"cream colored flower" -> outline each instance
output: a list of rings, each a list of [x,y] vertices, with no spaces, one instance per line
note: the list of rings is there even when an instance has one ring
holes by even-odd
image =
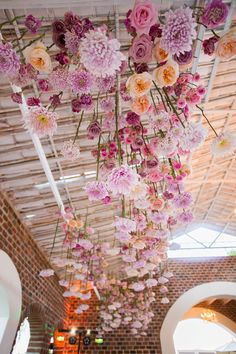
[[[169,53],[168,53],[160,47],[160,39],[158,39],[155,44],[154,48],[153,49],[153,55],[157,62],[159,63],[167,61],[169,58]]]
[[[29,63],[37,70],[43,73],[50,73],[52,70],[52,64],[51,59],[49,55],[46,51],[46,48],[43,43],[39,42],[35,43],[34,42],[31,46],[27,47],[24,51],[25,58],[27,63]]]
[[[131,108],[135,113],[140,115],[143,114],[147,113],[150,107],[151,103],[150,98],[146,95],[142,95],[144,96],[137,97],[133,100]]]
[[[230,30],[224,35],[220,38],[217,44],[216,51],[216,56],[223,60],[229,60],[236,56],[236,27],[235,27]]]
[[[148,186],[145,183],[141,182],[137,182],[139,183],[135,184],[130,193],[129,198],[133,200],[141,200],[146,199],[147,191]]]
[[[153,71],[153,77],[155,82],[159,87],[170,86],[174,85],[179,75],[179,67],[177,63],[171,59],[169,59],[166,64],[163,65],[159,67]]]
[[[149,73],[145,72],[138,74],[134,74],[131,76],[129,78],[126,83],[127,90],[128,90],[131,97],[139,97],[149,93],[150,89],[152,85],[152,77]]]

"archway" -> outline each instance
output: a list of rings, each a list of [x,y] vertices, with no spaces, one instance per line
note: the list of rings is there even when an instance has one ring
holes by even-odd
[[[22,298],[22,292],[20,279],[16,268],[10,257],[4,252],[0,251],[0,313],[0,347],[2,353],[10,353],[11,351],[16,332],[20,317]]]
[[[162,325],[160,333],[160,337],[162,350],[162,354],[175,354],[175,350],[173,336],[177,325],[179,321],[183,319],[186,312],[192,308],[193,306],[210,297],[218,297],[222,296],[236,298],[236,283],[230,282],[210,282],[195,287],[189,290],[179,297],[169,310]]]

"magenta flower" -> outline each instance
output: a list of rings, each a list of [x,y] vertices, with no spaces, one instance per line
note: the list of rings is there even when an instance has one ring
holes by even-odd
[[[20,58],[19,56],[13,48],[11,43],[7,42],[8,43],[0,43],[0,74],[4,75],[5,76],[15,76],[20,67]]]
[[[34,34],[37,33],[38,29],[42,26],[42,21],[39,19],[35,17],[31,14],[27,16],[24,22],[24,23],[26,27],[30,32]]]
[[[191,63],[193,56],[192,50],[191,50],[187,52],[181,53],[178,55],[174,55],[174,60],[180,65],[186,65],[190,63]]]
[[[88,251],[92,249],[94,247],[92,242],[87,239],[80,239],[78,242],[79,246],[80,246],[86,250],[88,250]]]
[[[50,86],[49,87],[49,82],[47,80],[43,79],[39,79],[37,83],[40,90],[44,92],[47,92],[48,91]]]
[[[135,126],[139,124],[140,122],[140,116],[134,112],[130,111],[127,114],[126,118],[126,122],[130,125]]]
[[[54,112],[50,112],[45,108],[42,106],[34,106],[29,108],[28,120],[26,120],[25,124],[28,129],[39,136],[39,137],[43,137],[47,135],[48,135],[52,136],[55,132],[57,129],[57,114]]]
[[[75,70],[69,74],[69,80],[72,91],[76,94],[86,94],[90,93],[93,83],[93,79],[91,75],[88,71],[84,70]]]
[[[108,177],[107,183],[108,185],[108,189],[115,195],[121,194],[125,195],[129,195],[132,190],[134,186],[138,181],[138,176],[136,172],[130,167],[127,165],[120,165],[122,166],[113,169]]]
[[[105,183],[102,181],[95,181],[87,183],[85,190],[88,196],[89,201],[96,201],[104,199],[107,195],[108,197],[108,192]]]
[[[22,104],[22,97],[20,93],[12,93],[11,96],[12,101],[19,104]]]
[[[201,18],[201,22],[210,29],[214,29],[215,28],[221,24],[224,23],[228,14],[228,6],[221,0],[213,0],[205,7],[204,12]]]
[[[92,95],[90,94],[82,94],[79,99],[79,101],[81,109],[85,110],[89,110],[93,108],[94,107],[94,103],[92,97]]]
[[[209,55],[209,56],[213,54],[214,54],[215,50],[215,44],[217,43],[218,39],[216,36],[214,36],[210,38],[203,41],[203,48],[204,54]]]
[[[41,102],[40,104],[40,99],[35,97],[31,97],[27,98],[27,105],[31,107],[36,106],[40,106]]]
[[[122,62],[125,58],[120,51],[120,44],[117,39],[109,39],[101,28],[96,31],[91,30],[85,34],[85,37],[81,39],[80,52],[80,60],[86,69],[95,76],[98,77],[115,76],[116,72],[120,67]]]
[[[196,23],[192,15],[192,10],[188,7],[184,8],[179,8],[173,11],[171,10],[167,13],[165,25],[163,27],[162,36],[160,44],[163,49],[168,53],[173,55],[191,51],[193,39],[197,38],[196,37],[196,33],[195,26],[196,28]]]
[[[70,62],[70,58],[68,56],[66,52],[60,52],[56,54],[55,59],[57,61],[62,65],[65,65],[69,63]]]
[[[89,139],[93,140],[93,139],[98,137],[101,133],[101,127],[98,121],[92,121],[87,128],[87,135]]]

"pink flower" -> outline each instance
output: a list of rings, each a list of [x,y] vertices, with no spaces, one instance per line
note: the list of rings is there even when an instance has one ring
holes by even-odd
[[[168,292],[168,288],[164,285],[162,285],[159,290],[160,292],[160,293],[164,294]]]
[[[45,270],[41,270],[39,274],[39,276],[44,277],[49,277],[53,275],[54,275],[54,270],[52,269],[43,269]]]
[[[116,216],[116,220],[113,225],[117,228],[118,231],[126,233],[134,232],[136,229],[136,222],[133,220],[125,218],[117,217]]]
[[[89,300],[91,297],[91,292],[83,293],[78,292],[77,295],[81,300]]]
[[[143,291],[145,288],[145,286],[143,282],[136,282],[130,285],[130,289],[135,290],[133,291],[139,292]]]
[[[45,108],[42,106],[35,106],[33,107],[29,107],[28,121],[27,119],[25,123],[25,124],[29,130],[41,137],[48,135],[52,136],[55,132],[57,129],[57,114],[54,112],[50,112]]]
[[[146,34],[143,34],[139,37],[135,37],[129,51],[129,54],[135,63],[149,63],[152,59],[152,52],[153,44],[150,36]]]
[[[131,26],[135,29],[138,34],[139,35],[144,34],[148,34],[152,26],[156,24],[157,23],[158,15],[157,10],[155,6],[151,0],[136,0],[134,7],[129,17],[130,22]]]
[[[115,238],[121,242],[122,243],[126,243],[130,242],[131,238],[131,235],[128,233],[121,232],[117,232],[116,234],[115,232]]]
[[[138,181],[138,176],[136,172],[130,167],[127,165],[122,165],[118,167],[113,169],[108,177],[107,181],[108,189],[109,190],[115,195],[123,194],[124,195],[129,195],[132,190],[134,186]]]
[[[102,181],[94,181],[87,183],[87,184],[85,188],[86,192],[88,195],[89,202],[90,201],[96,201],[101,200],[108,196],[108,192],[105,183]]]
[[[212,0],[205,8],[203,14],[201,18],[201,22],[210,29],[213,29],[217,27],[225,21],[228,14],[228,6],[221,1],[223,0]]]
[[[173,205],[177,208],[186,208],[192,204],[193,200],[191,194],[187,192],[183,192],[175,196],[172,201]]]
[[[79,245],[83,248],[89,251],[90,250],[94,247],[92,242],[86,239],[80,239],[78,242]]]
[[[177,215],[177,218],[179,222],[184,223],[190,223],[193,219],[194,218],[192,212],[188,210],[187,211],[183,211],[183,212]]]
[[[146,280],[146,285],[148,288],[155,287],[158,283],[159,282],[155,279],[150,279],[152,278]]]
[[[80,156],[80,148],[78,143],[74,142],[71,140],[64,142],[61,150],[61,154],[62,154],[64,158],[70,161],[74,161],[78,159]]]
[[[167,297],[163,297],[161,300],[161,303],[164,304],[168,304],[169,303],[169,299]]]
[[[76,70],[72,72],[69,75],[68,79],[70,83],[72,91],[76,94],[88,94],[91,90],[93,83],[92,75],[88,72],[85,70]]]

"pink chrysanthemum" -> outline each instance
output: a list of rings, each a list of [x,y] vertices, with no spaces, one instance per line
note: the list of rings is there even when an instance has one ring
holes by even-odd
[[[196,23],[192,14],[192,10],[188,7],[184,8],[179,8],[173,11],[170,9],[166,17],[166,22],[163,27],[162,36],[160,44],[164,50],[172,55],[178,55],[182,53],[190,51],[192,48],[192,43],[196,36],[196,29],[195,31]]]
[[[117,217],[114,223],[114,226],[121,232],[132,232],[136,230],[136,222],[133,220],[125,218]]]
[[[194,150],[200,146],[203,142],[204,141],[207,134],[207,130],[203,127],[201,123],[189,122],[188,124],[183,131],[183,135],[179,141],[180,148],[184,151],[189,151]]]
[[[61,66],[58,66],[49,74],[48,79],[49,83],[51,84],[52,88],[56,90],[60,90],[64,91],[64,90],[68,89],[69,85],[68,76],[68,70],[65,68]]]
[[[109,98],[104,98],[100,103],[101,109],[105,111],[106,112],[110,112],[114,109],[115,105],[115,102],[113,97],[107,97]]]
[[[96,80],[96,84],[99,91],[103,93],[104,92],[110,92],[115,85],[115,76],[108,76],[104,77],[98,77]]]
[[[123,59],[125,59],[123,55],[120,51],[120,44],[117,39],[109,39],[101,28],[97,30],[90,30],[81,41],[80,50],[80,59],[85,68],[96,76],[99,77],[114,76],[116,72],[120,67]]]
[[[87,183],[87,184],[85,188],[87,194],[90,201],[96,201],[104,199],[107,195],[108,197],[108,192],[105,183],[102,181],[95,181]]]
[[[121,166],[113,169],[108,177],[107,184],[108,182],[108,189],[111,190],[114,195],[122,194],[125,195],[129,195],[131,191],[134,186],[138,181],[138,176],[135,171],[131,170],[133,169],[127,165],[123,165]]]
[[[85,70],[75,70],[69,74],[69,80],[71,87],[72,91],[76,94],[88,94],[91,90],[93,83],[92,75],[87,71]]]
[[[57,129],[57,121],[58,115],[54,112],[50,112],[45,108],[42,106],[34,106],[29,108],[28,120],[25,123],[25,124],[29,130],[41,137],[48,135],[52,136],[56,131]]]
[[[72,28],[72,31],[66,31],[65,36],[65,46],[71,54],[76,55],[78,54],[79,47],[80,43],[80,39],[74,30]]]
[[[190,206],[193,201],[191,194],[187,192],[183,192],[175,196],[172,201],[173,205],[177,208],[185,208]]]
[[[226,132],[219,135],[219,136],[215,138],[211,146],[212,154],[217,157],[223,157],[228,156],[233,154],[236,148],[236,136],[234,133],[230,132]]]
[[[4,75],[13,76],[16,74],[20,67],[20,58],[19,56],[13,48],[11,43],[0,43],[0,74]]]
[[[74,161],[78,159],[80,156],[80,149],[79,144],[75,142],[75,143],[71,140],[64,142],[61,150],[61,154],[62,154],[64,158],[70,161]]]

